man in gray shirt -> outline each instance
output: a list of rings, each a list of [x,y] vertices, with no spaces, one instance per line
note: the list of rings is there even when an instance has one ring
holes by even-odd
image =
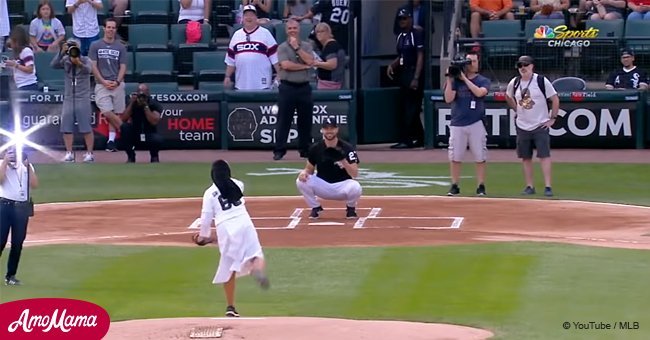
[[[286,23],[287,40],[278,46],[278,59],[280,66],[279,78],[280,80],[278,102],[278,117],[276,129],[276,141],[273,160],[281,160],[286,153],[286,145],[289,132],[293,119],[294,111],[297,111],[298,147],[300,157],[306,158],[311,140],[311,129],[313,110],[312,90],[309,81],[311,77],[310,73],[314,62],[312,44],[306,41],[300,41],[300,23],[294,19],[289,19]]]
[[[90,48],[89,56],[92,61],[93,71],[96,83],[95,90],[95,101],[101,113],[109,121],[109,136],[106,150],[112,152],[117,151],[115,144],[116,131],[119,131],[122,122],[117,115],[124,112],[126,99],[124,85],[123,81],[126,73],[127,54],[126,47],[119,41],[115,39],[116,33],[116,21],[112,17],[105,20],[105,30],[103,39],[93,42]]]
[[[65,93],[62,112],[60,130],[63,136],[66,152],[63,162],[76,162],[72,148],[73,144],[73,134],[75,127],[77,121],[79,133],[83,134],[87,149],[83,161],[87,163],[94,161],[93,151],[94,145],[94,138],[91,123],[91,118],[92,112],[90,94],[91,96],[91,86],[90,77],[92,70],[92,62],[88,57],[81,55],[80,44],[77,40],[71,39],[62,45],[60,52],[55,56],[51,63],[52,68],[64,69],[65,73]]]

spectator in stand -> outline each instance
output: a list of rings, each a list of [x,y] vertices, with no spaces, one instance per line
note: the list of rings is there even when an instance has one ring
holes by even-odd
[[[473,38],[478,38],[481,30],[481,24],[482,20],[502,20],[500,19],[514,20],[514,15],[511,11],[512,7],[513,7],[512,0],[470,0],[471,19],[470,22],[470,33]]]
[[[313,66],[317,68],[317,76],[318,78],[317,89],[322,90],[336,90],[341,89],[343,83],[345,70],[346,56],[345,52],[338,42],[334,38],[330,26],[326,23],[318,23],[315,28],[316,37],[323,47],[319,55],[319,58],[314,61]]]
[[[180,4],[178,22],[180,24],[186,24],[191,21],[197,21],[202,24],[210,22],[210,18],[212,5],[212,0],[178,0]]]
[[[360,0],[355,0],[339,1],[317,0],[314,4],[305,18],[312,18],[316,15],[321,14],[320,22],[328,23],[336,40],[343,48],[347,53],[349,46],[348,39],[349,41],[349,25],[355,19],[356,14],[360,12]],[[313,40],[317,50],[323,49],[315,36],[314,30],[309,38]]]
[[[115,20],[117,26],[118,32],[120,29],[123,21],[126,16],[127,18],[126,11],[129,7],[129,0],[110,0],[110,4],[112,9],[112,16]],[[124,41],[118,34],[117,36],[117,40]]]
[[[10,23],[9,19],[8,10],[7,0],[0,0],[0,52],[4,52],[5,48],[5,44],[7,36],[9,36],[10,32]]]
[[[304,24],[312,24],[312,18],[307,18],[307,14],[312,5],[312,0],[284,0],[286,3],[284,9],[283,17],[285,20],[291,18],[296,20]]]
[[[31,45],[32,49],[36,52],[46,51],[53,52],[57,52],[65,37],[65,29],[61,21],[55,17],[52,5],[47,1],[43,1],[38,5],[37,14],[37,18],[35,18],[31,21],[29,30]]]
[[[591,13],[590,18],[592,20],[614,20],[623,18],[623,14],[626,8],[626,0],[586,0],[582,8],[586,9],[587,13]]]
[[[563,11],[569,9],[569,0],[530,0],[530,6],[531,10],[535,13],[532,19],[564,19],[564,15]]]
[[[13,52],[12,57],[14,59],[5,60],[5,67],[13,70],[14,79],[16,87],[21,90],[36,91],[39,89],[37,83],[36,70],[34,62],[34,55],[32,50],[29,46],[29,39],[26,30],[21,26],[15,26],[11,32],[9,46]]]
[[[91,44],[95,41],[99,40],[99,36],[100,30],[97,16],[98,10],[103,8],[102,0],[66,0],[66,4],[67,12],[72,15],[73,27],[73,36],[80,41],[81,54],[84,56],[88,56],[88,52]]]
[[[650,0],[628,0],[628,6],[631,11],[627,18],[629,20],[650,20]]]
[[[258,24],[263,25],[269,23],[271,20],[270,16],[272,8],[272,0],[242,0],[242,6],[251,5],[255,6],[257,13],[257,18]]]
[[[650,82],[649,76],[645,71],[638,68],[634,64],[635,59],[634,54],[632,51],[625,49],[621,51],[621,62],[623,67],[610,73],[610,74],[606,83],[606,89],[610,90],[617,89],[636,89],[643,90],[647,89]]]

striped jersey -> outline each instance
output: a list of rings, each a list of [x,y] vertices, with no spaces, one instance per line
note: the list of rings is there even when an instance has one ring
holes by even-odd
[[[277,50],[278,46],[274,36],[265,28],[259,26],[253,30],[247,33],[243,27],[236,31],[231,38],[227,54],[225,58],[225,63],[229,66],[235,66],[235,88],[241,90],[252,90],[269,89],[272,85],[272,65],[278,63]]]

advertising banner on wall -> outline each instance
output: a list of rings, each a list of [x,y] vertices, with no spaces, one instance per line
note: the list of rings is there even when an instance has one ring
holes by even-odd
[[[161,120],[158,124],[158,131],[164,139],[163,149],[216,149],[220,147],[220,137],[219,114],[220,102],[214,97],[205,93],[184,93],[182,94],[152,94],[152,98],[160,102],[163,108],[161,115]],[[50,147],[62,147],[63,143],[60,131],[60,124],[63,94],[57,93],[36,93],[28,95],[20,105],[21,111],[21,126],[24,131],[36,125],[42,125],[37,131],[30,135],[31,141]],[[100,115],[93,102],[94,112],[89,112],[95,136],[96,145],[102,147],[106,141],[109,129],[106,119]],[[82,136],[75,135],[75,144],[83,144]]]
[[[552,147],[577,148],[635,148],[637,102],[563,102],[560,107],[559,118],[550,130]],[[484,122],[487,130],[488,145],[493,147],[514,148],[516,141],[515,115],[513,110],[507,108],[505,103],[495,102],[487,102]],[[434,133],[434,147],[447,147],[449,135],[449,125],[451,111],[449,105],[442,102],[434,102],[432,106],[436,129]]]
[[[270,149],[274,147],[276,136],[277,115],[272,107],[277,103],[270,102],[228,102],[227,122],[228,144],[228,149]],[[349,135],[348,116],[350,109],[350,101],[315,101],[313,106],[312,137],[314,141],[321,139],[320,129],[321,123],[325,118],[334,119],[339,125],[339,136],[347,140]],[[295,115],[292,123],[287,142],[289,148],[297,147],[297,115]]]

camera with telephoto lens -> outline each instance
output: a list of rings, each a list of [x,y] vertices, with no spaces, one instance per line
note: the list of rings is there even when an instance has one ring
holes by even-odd
[[[447,73],[446,76],[450,76],[455,78],[459,78],[461,73],[468,64],[469,66],[472,62],[472,60],[468,58],[464,57],[459,57],[452,60]]]
[[[146,93],[141,92],[134,92],[133,91],[132,96],[134,96],[139,100],[147,102],[149,97]]]
[[[77,41],[70,39],[64,43],[65,53],[67,55],[70,57],[77,58],[81,56],[81,51],[77,42]]]

